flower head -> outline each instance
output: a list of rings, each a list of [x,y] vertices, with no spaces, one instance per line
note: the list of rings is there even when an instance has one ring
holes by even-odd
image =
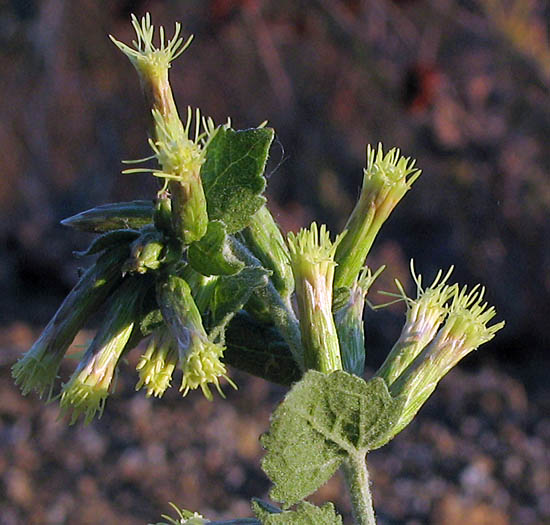
[[[207,399],[212,400],[212,394],[207,386],[213,383],[222,396],[218,378],[223,377],[234,387],[234,383],[227,377],[225,365],[221,361],[224,351],[224,347],[209,340],[203,325],[200,313],[192,296],[191,290],[186,281],[179,277],[171,275],[165,281],[157,285],[158,302],[165,322],[175,343],[178,356],[179,366],[182,370],[183,376],[180,390],[186,395],[188,391],[200,387]]]
[[[108,396],[112,385],[118,363],[126,348],[134,327],[136,311],[146,282],[129,277],[116,291],[112,298],[104,321],[87,351],[68,382],[63,385],[60,400],[61,413],[72,412],[70,424],[76,423],[80,415],[84,415],[84,423],[89,424],[97,413],[101,417]]]
[[[335,259],[338,264],[335,276],[335,288],[350,287],[359,273],[371,248],[375,238],[381,227],[397,204],[420,175],[421,171],[415,167],[415,161],[408,157],[401,156],[399,148],[393,148],[384,154],[382,144],[378,144],[377,150],[367,145],[366,160],[366,165],[360,197],[346,224],[345,229],[348,233],[338,248]]]
[[[151,109],[158,111],[164,118],[168,119],[175,125],[181,127],[181,124],[169,80],[169,73],[170,63],[182,53],[191,44],[192,36],[185,43],[180,34],[181,28],[180,24],[176,22],[174,36],[165,43],[164,27],[159,28],[159,48],[153,43],[155,30],[148,12],[140,21],[132,15],[132,22],[138,38],[133,42],[134,48],[116,40],[114,37],[110,36],[111,39],[120,50],[127,55],[137,72],[147,101]],[[150,130],[155,135],[155,129]]]
[[[455,287],[455,292],[444,323],[428,346],[418,355],[414,359],[395,381],[390,385],[390,391],[393,396],[404,396],[406,400],[403,411],[395,428],[396,433],[406,426],[435,389],[438,383],[459,361],[482,344],[492,339],[497,331],[504,327],[504,322],[488,325],[489,321],[496,315],[495,309],[483,301],[484,289],[478,285],[469,292],[465,286],[459,291]]]
[[[220,361],[223,356],[224,347],[201,337],[196,337],[192,344],[192,349],[180,364],[183,374],[180,390],[184,396],[191,390],[196,389],[200,387],[204,395],[208,400],[212,400],[212,394],[209,388],[210,383],[214,385],[221,396],[225,397],[219,383],[219,378],[223,376],[233,388],[237,388],[234,382],[227,376],[225,365]]]
[[[456,285],[447,285],[448,280],[453,270],[453,266],[444,274],[442,270],[438,272],[433,282],[428,288],[424,289],[422,285],[422,276],[415,273],[414,264],[411,259],[410,267],[412,276],[417,288],[416,298],[412,299],[407,296],[401,283],[397,280],[395,281],[399,292],[398,294],[385,293],[405,301],[407,307],[406,320],[398,340],[393,347],[390,353],[376,375],[384,378],[389,386],[403,371],[433,338],[448,312],[449,308],[448,301],[457,294],[458,289]]]
[[[144,354],[140,358],[136,368],[139,375],[139,380],[135,387],[136,391],[143,387],[147,389],[146,397],[154,396],[161,397],[170,385],[173,372],[178,363],[178,356],[176,343],[165,326],[155,331]]]
[[[306,367],[316,369],[327,373],[342,368],[342,364],[337,333],[332,312],[332,297],[334,270],[335,266],[334,257],[335,252],[344,235],[340,234],[333,243],[330,239],[330,235],[324,224],[319,229],[314,221],[308,229],[303,229],[297,234],[289,233],[287,237],[289,246],[290,262],[294,275],[299,313],[302,341],[305,351],[304,357]]]
[[[118,362],[134,326],[129,324],[126,328],[100,347],[96,353],[88,352],[86,357],[79,365],[73,375],[67,383],[63,385],[60,402],[62,412],[72,412],[70,424],[74,424],[82,413],[84,417],[84,424],[90,423],[97,413],[101,418]]]
[[[193,127],[193,109],[188,106],[186,124],[182,125],[180,121],[165,116],[159,111],[153,108],[153,117],[155,125],[156,140],[149,139],[150,145],[159,164],[163,168],[154,174],[167,179],[185,180],[191,175],[198,174],[205,159],[206,147],[215,134],[215,124],[211,118],[201,117],[198,107],[195,111]]]
[[[148,12],[140,20],[134,15],[132,15],[132,24],[136,33],[136,40],[132,41],[133,48],[117,40],[112,35],[108,35],[112,41],[124,54],[126,54],[140,75],[144,77],[153,77],[158,76],[170,67],[170,63],[177,58],[188,48],[194,36],[190,36],[184,43],[184,39],[180,36],[181,30],[181,24],[176,22],[173,37],[165,42],[165,32],[164,27],[159,26],[159,48],[153,43],[155,29],[151,22],[151,17]]]
[[[483,302],[485,288],[478,285],[468,292],[466,285],[456,294],[450,307],[447,319],[438,339],[452,345],[460,351],[461,357],[492,339],[496,333],[505,325],[504,321],[488,326],[489,321],[496,315],[495,307],[489,307],[488,302]]]
[[[408,157],[401,156],[399,148],[392,148],[384,154],[382,145],[380,142],[376,149],[367,144],[366,155],[366,167],[364,170],[364,178],[362,192],[373,192],[380,199],[386,196],[380,190],[388,190],[399,191],[399,193],[407,191],[422,172],[415,167],[415,160]]]
[[[164,193],[169,187],[171,199],[171,216],[172,230],[178,238],[187,244],[200,239],[206,232],[208,222],[207,205],[200,173],[201,167],[204,162],[208,145],[217,132],[213,119],[201,117],[199,110],[188,107],[186,125],[182,124],[176,113],[164,114],[155,107],[152,111],[156,138],[148,141],[161,168],[135,168],[127,169],[122,173],[151,172],[154,176],[164,179],[164,185],[159,193]],[[131,163],[140,161],[128,161]]]
[[[12,367],[12,374],[16,385],[20,386],[23,395],[26,395],[32,391],[36,392],[40,398],[46,397],[47,400],[51,398],[58,370],[66,349],[62,352],[53,350],[46,341],[47,335],[43,334],[39,339]],[[44,331],[52,330],[51,326]]]
[[[318,278],[321,278],[328,282],[332,283],[334,272],[336,265],[334,258],[335,253],[338,246],[344,237],[345,233],[338,235],[333,243],[330,239],[330,233],[324,224],[319,228],[314,221],[308,229],[303,228],[296,234],[289,232],[287,236],[289,247],[291,265],[296,279],[301,278],[314,280]]]

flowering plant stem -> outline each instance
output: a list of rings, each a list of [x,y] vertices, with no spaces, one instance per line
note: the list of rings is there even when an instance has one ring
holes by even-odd
[[[359,454],[351,456],[343,463],[342,468],[345,480],[350,496],[352,507],[353,518],[356,525],[374,525],[376,523],[370,486],[369,475],[366,462],[366,457]]]

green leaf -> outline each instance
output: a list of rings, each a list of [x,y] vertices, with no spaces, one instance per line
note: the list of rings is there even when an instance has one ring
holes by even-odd
[[[253,501],[252,508],[257,518],[261,520],[262,525],[342,525],[342,518],[336,512],[333,503],[325,503],[322,507],[318,507],[308,502],[301,502],[294,511],[272,512],[256,501]]]
[[[78,258],[82,258],[99,253],[109,248],[124,244],[128,244],[140,236],[140,231],[129,229],[119,229],[117,230],[112,230],[101,235],[92,241],[86,250],[73,252],[73,255]]]
[[[297,381],[301,378],[301,371],[292,354],[288,345],[278,330],[272,325],[257,322],[245,312],[241,311],[235,315],[227,327],[225,334],[225,342],[226,348],[223,359],[225,363],[248,373],[265,379],[271,382],[288,386]]]
[[[198,272],[205,276],[216,275],[233,275],[243,269],[244,264],[235,257],[231,250],[226,233],[224,224],[220,221],[209,221],[207,232],[200,240],[193,243],[189,246],[188,253],[188,260],[191,266]]]
[[[403,399],[391,397],[384,381],[377,377],[367,382],[360,378],[342,371],[336,371],[329,375],[310,370],[293,387],[273,415],[269,432],[262,437],[262,444],[267,451],[262,466],[275,485],[270,494],[271,498],[288,506],[295,504],[315,491],[331,477],[346,457],[358,454],[364,454],[385,444],[391,437],[392,428],[398,420],[403,407]]]
[[[248,225],[251,217],[266,201],[261,195],[267,185],[263,175],[270,145],[274,137],[274,131],[269,128],[262,128],[237,131],[229,128],[221,127],[208,146],[205,163],[200,170],[207,202],[209,220],[223,220],[229,234],[239,231]]]
[[[270,272],[262,268],[245,267],[242,271],[233,276],[222,276],[217,281],[213,293],[210,306],[211,314],[211,322],[210,327],[217,329],[217,333],[221,333],[227,324],[236,313],[241,310],[254,291],[267,285]]]
[[[61,224],[81,231],[97,233],[120,229],[138,229],[152,222],[153,218],[153,201],[141,200],[127,202],[113,203],[98,206],[92,209],[84,211],[61,221]]]

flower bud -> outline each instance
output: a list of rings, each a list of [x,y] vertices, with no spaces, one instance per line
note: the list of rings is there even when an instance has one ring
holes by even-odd
[[[124,246],[108,251],[101,256],[91,268],[87,270],[66,298],[31,349],[13,366],[12,373],[16,384],[20,386],[24,396],[34,389],[41,397],[50,398],[61,361],[77,333],[102,303],[114,287],[119,283],[121,276],[121,265],[128,252],[128,248]]]
[[[367,294],[372,284],[384,269],[383,265],[373,275],[370,268],[364,268],[358,278],[351,290],[347,304],[334,313],[334,317],[337,329],[342,359],[343,369],[358,376],[362,376],[365,364],[365,341],[363,315],[365,300]]]
[[[263,266],[273,272],[271,279],[275,287],[282,297],[287,299],[294,290],[294,279],[289,260],[290,255],[285,241],[279,227],[267,207],[264,205],[252,216],[250,224],[243,230],[242,235],[247,246],[254,255],[262,262]]]
[[[496,314],[494,307],[488,307],[487,302],[483,303],[484,289],[477,286],[469,292],[465,286],[460,292],[456,291],[445,322],[429,345],[415,358],[399,377],[390,387],[390,392],[394,397],[405,396],[406,400],[404,409],[394,430],[396,434],[403,429],[412,419],[434,390],[441,379],[466,355],[494,337],[495,333],[504,326],[504,322],[497,323],[489,326],[489,322]]]
[[[380,143],[377,150],[367,145],[367,165],[364,171],[363,185],[359,199],[345,227],[347,234],[338,247],[334,258],[338,265],[335,272],[335,289],[352,286],[364,263],[379,230],[394,208],[422,172],[414,167],[415,161],[405,157],[401,157],[399,149],[394,148],[385,154]]]
[[[333,258],[338,245],[342,239],[343,235],[338,236],[333,244],[330,239],[329,233],[323,224],[319,229],[314,221],[309,229],[303,229],[297,234],[289,233],[287,237],[290,254],[290,262],[294,275],[300,322],[301,337],[304,348],[304,361],[306,367],[327,373],[342,369],[342,364],[337,332],[332,313],[332,294],[335,263]]]
[[[143,274],[150,270],[155,270],[159,268],[162,262],[164,249],[165,248],[162,234],[152,227],[151,229],[142,231],[140,236],[130,245],[130,256],[125,262],[122,268],[123,273],[134,273]]]
[[[398,280],[395,281],[400,293],[396,296],[404,300],[407,306],[406,321],[401,332],[400,336],[376,375],[383,378],[389,386],[394,382],[414,359],[429,343],[433,338],[448,312],[447,302],[454,296],[457,290],[456,285],[450,286],[446,284],[452,272],[452,266],[443,277],[443,271],[439,271],[431,285],[425,291],[422,287],[422,276],[415,274],[413,262],[411,259],[411,273],[417,286],[417,296],[414,300],[407,297],[402,285]]]
[[[84,423],[88,424],[98,412],[101,417],[111,386],[117,365],[125,349],[133,331],[139,305],[144,289],[145,282],[134,278],[127,278],[113,294],[104,321],[80,363],[67,383],[63,385],[60,402],[62,412],[72,412],[70,424],[74,424],[82,413],[84,417]]]
[[[157,230],[167,235],[171,234],[171,217],[172,213],[171,206],[171,201],[169,192],[165,190],[158,191],[154,206],[154,212],[153,217],[155,226]]]
[[[153,110],[156,140],[150,140],[150,145],[161,167],[159,170],[153,170],[154,175],[164,179],[169,187],[171,195],[171,206],[172,230],[179,239],[186,244],[199,240],[206,233],[208,222],[206,200],[200,174],[201,167],[205,160],[206,147],[215,134],[215,127],[211,120],[201,119],[199,109],[195,114],[195,132],[192,138],[190,129],[193,118],[192,109],[188,108],[187,121],[184,128],[179,120],[175,121],[164,117],[160,112]],[[202,124],[204,131],[199,132]],[[126,170],[127,172],[140,171],[136,170]]]
[[[184,373],[180,390],[186,395],[190,389],[200,388],[207,399],[212,400],[212,395],[208,385],[214,384],[219,393],[223,396],[219,383],[219,378],[224,377],[232,386],[236,388],[233,382],[227,377],[225,365],[220,361],[223,355],[224,347],[209,340],[203,325],[200,313],[193,299],[189,285],[182,279],[176,276],[169,276],[166,281],[157,285],[157,298],[164,319],[176,344],[179,360],[179,365]]]

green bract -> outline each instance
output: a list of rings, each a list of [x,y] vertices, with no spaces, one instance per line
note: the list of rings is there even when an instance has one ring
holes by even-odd
[[[375,376],[365,380],[365,341],[363,315],[367,294],[384,266],[373,273],[364,262],[383,223],[420,174],[412,158],[402,157],[398,149],[368,148],[361,195],[343,231],[332,239],[324,224],[284,235],[266,206],[264,172],[275,131],[264,126],[243,130],[232,130],[229,118],[222,127],[188,107],[185,122],[180,119],[168,77],[170,65],[191,43],[180,38],[181,25],[176,24],[174,36],[166,41],[163,27],[158,32],[158,43],[154,44],[155,29],[148,14],[140,20],[131,17],[137,38],[131,47],[110,37],[136,68],[150,111],[149,143],[153,156],[133,162],[155,161],[158,166],[127,169],[125,173],[150,172],[161,184],[151,200],[107,204],[74,215],[61,223],[80,231],[99,234],[78,257],[96,256],[29,351],[13,365],[13,377],[24,394],[34,391],[50,400],[59,398],[62,411],[70,412],[72,424],[82,415],[86,424],[102,413],[125,355],[147,338],[139,350],[136,390],[144,389],[146,396],[162,397],[175,378],[183,395],[198,388],[212,401],[211,384],[221,393],[221,378],[232,384],[229,366],[291,388],[272,416],[270,427],[261,440],[266,452],[262,467],[274,484],[270,494],[285,510],[257,500],[252,504],[256,517],[214,522],[173,505],[177,518],[164,517],[170,524],[267,525],[342,525],[342,521],[331,502],[318,507],[304,501],[341,467],[350,496],[354,525],[374,525],[375,520],[365,455],[387,443],[409,423],[448,371],[470,352],[494,337],[504,323],[489,324],[497,313],[483,300],[484,289],[448,284],[451,272],[440,271],[427,289],[410,264],[417,297],[409,298],[398,280],[398,294],[387,294],[407,305],[402,333]],[[99,311],[101,326],[71,376],[58,389],[60,366],[77,333]]]

